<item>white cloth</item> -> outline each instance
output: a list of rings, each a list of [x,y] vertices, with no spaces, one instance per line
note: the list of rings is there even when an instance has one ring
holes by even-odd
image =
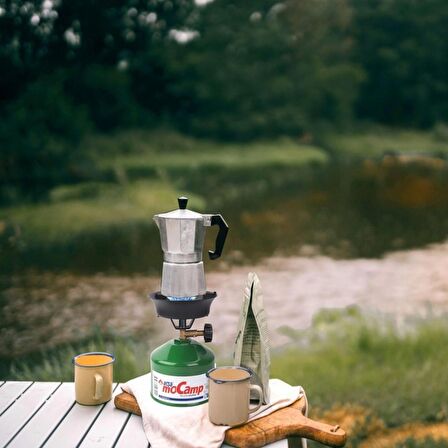
[[[214,425],[210,422],[208,416],[208,403],[190,407],[175,407],[161,404],[152,399],[150,392],[151,382],[151,374],[146,374],[129,381],[121,388],[135,397],[141,410],[144,430],[148,440],[152,448],[220,448],[225,438],[225,431],[230,427]],[[265,416],[281,408],[288,406],[305,394],[301,386],[292,386],[278,379],[271,379],[269,383],[270,389],[270,403],[262,406],[259,410],[252,414],[249,421]]]

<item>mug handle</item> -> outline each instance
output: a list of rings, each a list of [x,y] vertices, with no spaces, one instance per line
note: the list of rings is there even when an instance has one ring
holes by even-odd
[[[262,406],[263,400],[263,393],[261,387],[257,385],[250,385],[250,389],[251,391],[254,390],[258,395],[258,401],[257,406],[256,404],[254,408],[249,408],[249,413],[252,413],[256,411]]]
[[[96,373],[95,373],[94,377],[95,381],[95,391],[93,399],[98,400],[103,396],[104,383],[103,378],[100,374]]]

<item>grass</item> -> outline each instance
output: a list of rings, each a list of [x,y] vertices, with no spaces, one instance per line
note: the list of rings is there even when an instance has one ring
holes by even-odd
[[[127,215],[130,220],[146,217],[154,210],[164,209],[166,198],[176,194],[176,179],[180,174],[205,177],[214,175],[217,170],[240,173],[253,171],[259,173],[267,169],[301,167],[314,163],[322,164],[328,161],[328,154],[319,146],[303,144],[290,138],[246,143],[225,143],[196,139],[172,132],[131,130],[108,136],[97,135],[87,138],[83,144],[87,153],[91,154],[96,167],[96,179],[76,185],[56,187],[49,195],[49,200],[45,203],[4,208],[0,209],[0,218],[23,226],[24,230],[44,228],[52,238],[54,228],[67,228],[69,233],[113,223],[119,223]],[[356,158],[380,155],[385,151],[441,153],[448,153],[448,132],[435,131],[430,132],[372,127],[365,130],[348,134],[328,134],[320,138],[323,144],[333,154]],[[204,202],[196,204],[204,206]]]
[[[211,145],[193,152],[185,152],[175,151],[157,154],[149,153],[126,155],[121,155],[102,161],[100,167],[106,170],[119,166],[130,172],[144,169],[153,170],[168,170],[199,169],[205,167],[212,167],[253,169],[265,166],[299,166],[312,162],[326,162],[326,155],[316,147],[297,145],[288,140],[287,142],[255,143],[248,145]]]
[[[448,389],[446,385],[448,350],[448,327],[446,319],[435,319],[417,324],[413,330],[400,335],[393,325],[381,323],[372,318],[361,315],[355,307],[343,312],[324,311],[318,314],[310,331],[301,334],[289,332],[295,345],[276,357],[273,365],[272,376],[282,378],[293,384],[302,384],[308,392],[313,406],[328,410],[336,404],[355,403],[371,410],[390,427],[414,421],[441,421],[448,417]]]
[[[415,153],[448,155],[448,133],[439,127],[432,131],[426,131],[386,128],[377,126],[347,134],[343,133],[339,134],[330,134],[322,138],[323,146],[330,149],[332,154],[343,158],[354,159],[361,157],[380,157],[386,152],[392,151],[402,153]]]
[[[35,353],[11,364],[5,361],[1,362],[4,379],[11,379],[24,381],[33,377],[33,381],[73,381],[73,370],[72,359],[76,354],[89,352],[102,351],[115,354],[116,360],[114,367],[114,381],[123,382],[147,372],[149,368],[149,356],[148,349],[141,343],[137,343],[129,339],[114,337],[107,337],[97,334],[89,340],[73,344],[66,344],[51,350]]]
[[[84,232],[98,231],[113,226],[129,225],[130,223],[150,221],[153,214],[160,212],[180,193],[173,186],[161,181],[136,181],[131,184],[123,185],[108,183],[95,183],[83,184],[72,187],[65,186],[56,188],[52,193],[49,202],[4,208],[0,210],[0,219],[20,228],[22,237],[30,243],[38,241],[42,244],[50,244],[68,240]],[[204,201],[197,196],[191,195],[192,206],[200,209],[204,207]]]
[[[288,348],[273,352],[271,377],[278,377],[292,384],[302,384],[306,390],[311,404],[312,415],[321,417],[327,413],[327,419],[339,421],[342,408],[346,414],[362,413],[364,420],[361,425],[350,428],[350,446],[357,446],[377,431],[392,431],[402,425],[415,422],[434,423],[447,421],[448,413],[448,390],[446,386],[448,347],[448,321],[444,318],[412,323],[405,331],[399,331],[392,325],[363,314],[356,308],[352,307],[341,311],[322,311],[316,316],[311,329],[299,333],[287,328],[282,330],[292,338]],[[103,350],[115,352],[117,359],[114,380],[122,382],[148,371],[148,348],[139,342],[128,339],[113,338],[106,340],[99,335],[92,340],[72,346],[68,345],[15,362],[4,375],[3,379],[71,381],[72,373],[71,357],[83,351]],[[407,439],[405,444],[396,446],[423,447],[446,447],[446,442]],[[224,361],[218,358],[218,365]]]
[[[221,143],[193,138],[167,131],[152,131],[132,130],[106,136],[91,136],[82,144],[91,155],[97,168],[93,180],[73,185],[61,185],[54,188],[45,202],[0,208],[0,248],[9,257],[16,256],[18,250],[22,257],[28,252],[34,254],[41,250],[72,247],[79,244],[78,237],[88,240],[92,235],[107,235],[137,225],[152,227],[151,215],[167,209],[167,204],[174,204],[174,198],[181,193],[189,195],[191,208],[201,211],[207,208],[220,209],[219,200],[235,204],[245,195],[262,194],[307,178],[306,167],[326,164],[329,159],[327,153],[319,147],[300,143],[289,138],[266,142],[236,143]],[[350,134],[336,134],[324,136],[321,140],[331,153],[351,158],[379,155],[388,150],[405,151],[448,152],[448,138],[443,131],[432,132],[393,130],[377,127]]]
[[[173,170],[177,171],[210,167],[248,169],[259,168],[265,166],[300,166],[313,162],[323,163],[327,161],[327,157],[324,151],[316,146],[301,144],[289,138],[285,138],[274,141],[264,141],[236,144],[194,139],[177,134],[160,132],[127,131],[112,137],[93,137],[85,143],[87,147],[101,155],[97,162],[100,170],[123,170],[127,173],[147,171],[149,173]]]
[[[244,184],[245,178],[242,171],[259,179],[261,168],[298,167],[313,163],[324,163],[328,158],[319,148],[299,144],[287,139],[277,141],[242,145],[217,143],[194,139],[173,133],[161,132],[125,131],[113,136],[102,136],[90,137],[85,143],[88,152],[94,155],[98,180],[72,185],[61,185],[51,190],[47,201],[35,204],[25,204],[0,209],[0,241],[6,228],[13,229],[27,245],[39,244],[48,245],[66,242],[82,234],[141,222],[150,225],[152,215],[167,209],[167,204],[175,204],[174,199],[182,193],[190,197],[189,207],[200,211],[204,210],[210,190],[207,186],[218,188],[217,179],[224,171],[227,178],[236,178],[232,192],[237,195],[235,191],[238,178]],[[190,177],[193,184],[197,178],[196,191],[191,191],[180,182],[181,177]]]

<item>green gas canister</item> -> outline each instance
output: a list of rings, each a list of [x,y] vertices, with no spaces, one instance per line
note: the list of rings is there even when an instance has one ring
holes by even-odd
[[[193,406],[208,402],[208,379],[205,374],[215,366],[215,358],[212,351],[200,343],[189,338],[170,340],[153,351],[150,358],[151,368],[151,395],[157,401],[164,404],[174,406]]]

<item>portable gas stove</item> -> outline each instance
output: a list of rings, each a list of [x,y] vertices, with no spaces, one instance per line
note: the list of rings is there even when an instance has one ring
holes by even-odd
[[[215,366],[215,358],[212,350],[191,338],[203,337],[205,342],[212,342],[213,332],[211,324],[206,323],[202,330],[191,329],[195,320],[208,316],[211,304],[218,294],[206,290],[204,269],[202,254],[206,227],[219,225],[214,251],[209,251],[209,256],[212,260],[220,257],[228,232],[228,226],[220,214],[202,214],[186,209],[188,198],[178,197],[179,209],[153,216],[159,229],[164,257],[161,286],[161,291],[150,294],[158,316],[170,319],[175,329],[179,331],[179,337],[169,341],[154,350],[150,356],[151,372],[151,393],[153,398],[161,403],[174,406],[194,406],[208,401],[208,381],[206,372]]]

